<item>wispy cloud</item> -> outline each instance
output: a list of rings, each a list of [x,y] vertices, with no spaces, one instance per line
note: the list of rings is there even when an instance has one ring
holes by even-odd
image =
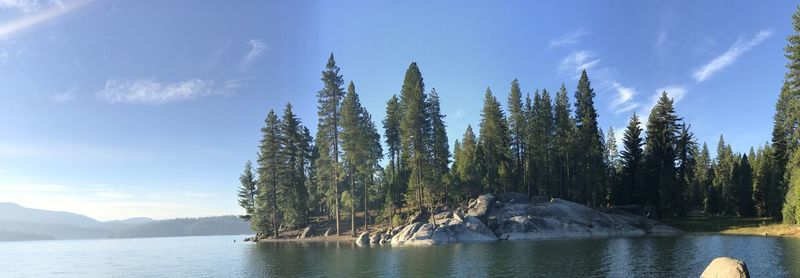
[[[563,58],[558,68],[560,73],[566,73],[573,74],[575,78],[579,78],[581,70],[589,70],[596,66],[601,60],[595,57],[593,53],[589,51],[584,50],[580,51],[577,51]]]
[[[687,94],[688,90],[685,86],[681,85],[669,85],[656,89],[656,90],[653,96],[651,96],[651,106],[656,104],[662,93],[666,92],[668,97],[673,100],[674,103],[678,103]]]
[[[258,39],[251,39],[248,43],[250,49],[248,53],[242,58],[241,65],[241,70],[246,70],[249,65],[254,61],[260,57],[266,49],[266,46],[262,40]]]
[[[15,8],[27,13],[31,13],[20,18],[0,24],[0,38],[5,38],[16,33],[30,28],[70,12],[90,2],[90,0],[84,0],[72,1],[67,4],[57,1],[52,3],[61,3],[56,5],[50,5],[47,8],[40,10],[42,6],[40,1],[8,0],[0,0],[0,7],[9,8]]]
[[[164,83],[157,81],[154,77],[149,79],[121,80],[110,79],[106,81],[105,87],[96,94],[97,97],[111,103],[122,103],[145,104],[156,105],[194,99],[207,96],[218,95],[228,95],[234,92],[241,85],[241,81],[229,81],[221,86],[216,86],[214,80],[205,80],[196,78],[170,83]]]
[[[75,98],[74,89],[71,89],[66,91],[53,94],[49,97],[50,100],[57,103],[61,103],[70,101],[74,99]]]
[[[712,60],[708,63],[699,68],[693,73],[693,77],[697,82],[701,82],[707,79],[720,70],[732,64],[744,53],[761,43],[772,35],[772,30],[762,30],[748,40],[745,40],[744,37],[740,37],[726,52]]]
[[[576,30],[566,34],[560,37],[553,39],[549,42],[549,46],[552,48],[576,44],[580,38],[588,34],[587,30],[580,28]]]
[[[661,87],[655,90],[655,92],[650,96],[648,104],[644,106],[641,106],[642,110],[638,114],[646,120],[649,116],[652,109],[657,103],[663,92],[666,92],[668,97],[673,100],[673,104],[676,104],[682,100],[689,90],[686,86],[676,84],[672,84],[667,86]]]
[[[617,114],[630,111],[639,107],[639,103],[633,101],[633,98],[637,93],[634,88],[624,86],[616,81],[612,81],[611,88],[615,90],[616,94],[609,107],[615,114]]]

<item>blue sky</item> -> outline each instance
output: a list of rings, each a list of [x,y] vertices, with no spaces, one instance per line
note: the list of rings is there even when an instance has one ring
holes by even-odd
[[[332,51],[346,81],[353,80],[365,106],[377,121],[383,118],[386,99],[399,91],[408,63],[418,62],[427,86],[440,94],[451,141],[460,138],[468,124],[478,124],[484,90],[488,85],[504,104],[512,80],[518,78],[525,94],[541,88],[555,91],[563,81],[572,96],[580,69],[587,69],[595,91],[601,126],[621,131],[633,111],[647,115],[655,95],[666,89],[676,100],[677,111],[691,126],[697,137],[714,148],[721,133],[737,152],[769,141],[774,107],[785,70],[782,49],[791,30],[791,16],[797,4],[790,1],[751,2],[709,1],[508,1],[496,6],[487,1],[429,2],[433,1],[285,1],[108,1],[0,0],[0,101],[0,199],[32,207],[78,212],[103,220],[143,216],[162,218],[242,213],[234,198],[244,160],[254,159],[261,125],[269,109],[281,110],[289,100],[312,131],[316,130],[316,92],[321,88],[320,73]]]

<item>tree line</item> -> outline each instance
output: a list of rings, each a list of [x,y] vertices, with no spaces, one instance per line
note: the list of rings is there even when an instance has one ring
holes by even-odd
[[[486,87],[477,134],[471,125],[455,143],[451,153],[439,96],[435,89],[426,90],[422,74],[416,63],[411,63],[406,71],[399,94],[388,98],[381,136],[371,115],[361,103],[352,80],[344,89],[344,81],[332,53],[321,76],[322,89],[318,91],[318,126],[315,138],[287,104],[280,119],[273,110],[268,113],[262,132],[256,167],[248,161],[240,178],[239,201],[254,229],[261,235],[277,237],[282,229],[306,226],[313,215],[335,219],[336,234],[342,234],[341,221],[350,220],[350,234],[355,236],[357,212],[361,212],[364,230],[370,222],[398,225],[409,212],[430,212],[439,207],[454,207],[482,193],[523,192],[527,194],[566,199],[591,206],[636,206],[651,216],[668,218],[683,217],[692,212],[745,216],[770,216],[795,224],[800,219],[800,153],[796,151],[800,136],[800,35],[800,14],[793,15],[795,34],[789,36],[785,50],[788,70],[776,109],[771,142],[745,153],[735,153],[721,135],[713,157],[706,143],[696,140],[691,128],[675,110],[673,101],[664,91],[644,122],[634,112],[622,134],[621,150],[617,149],[617,135],[612,128],[605,135],[598,123],[598,113],[594,103],[595,93],[586,71],[582,71],[571,100],[563,83],[553,96],[546,88],[524,96],[518,79],[511,82],[504,108],[491,89]]]

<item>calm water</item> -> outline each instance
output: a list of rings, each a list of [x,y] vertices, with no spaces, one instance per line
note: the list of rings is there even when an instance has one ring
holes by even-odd
[[[360,248],[348,243],[234,243],[240,236],[51,241],[17,242],[0,242],[0,277],[266,277],[309,276],[362,277],[385,276],[395,277],[445,276],[460,277],[503,276],[567,277],[572,276],[628,277],[632,276],[697,277],[713,257],[730,256],[744,259],[754,277],[800,277],[800,239],[736,236],[698,235],[696,236],[561,240],[458,244],[429,247],[384,247]]]

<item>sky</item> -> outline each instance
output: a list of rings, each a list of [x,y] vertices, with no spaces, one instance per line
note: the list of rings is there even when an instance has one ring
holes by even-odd
[[[707,142],[713,153],[720,134],[740,153],[769,141],[774,107],[785,71],[783,51],[797,4],[791,1],[502,1],[188,1],[0,0],[0,202],[14,202],[28,207],[76,212],[101,220],[149,217],[158,219],[243,213],[235,197],[244,162],[255,159],[261,127],[269,110],[280,112],[288,101],[314,134],[316,129],[316,92],[322,87],[321,74],[329,55],[333,52],[346,82],[353,81],[364,105],[377,121],[384,118],[386,101],[401,88],[404,73],[411,61],[419,64],[426,86],[439,92],[450,142],[460,138],[468,125],[478,126],[485,88],[490,87],[499,100],[505,104],[511,81],[518,78],[524,94],[544,89],[554,92],[564,83],[572,98],[580,71],[586,69],[595,92],[600,126],[616,130],[618,139],[632,113],[646,116],[660,93],[665,90],[675,101],[677,110],[701,142]]]

